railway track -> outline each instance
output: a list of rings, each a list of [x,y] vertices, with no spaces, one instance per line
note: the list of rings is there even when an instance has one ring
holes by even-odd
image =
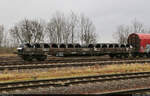
[[[76,57],[78,56],[70,57],[58,57],[48,56],[47,60],[48,59],[53,60],[65,60],[74,59],[74,60],[78,59],[76,60],[81,59],[101,59],[110,58],[107,56],[100,57],[98,56],[91,56],[93,57],[89,56],[84,56]],[[5,61],[11,60],[9,61],[13,60],[11,61],[18,60],[22,60],[23,62],[22,58],[21,58],[18,56],[0,56],[0,60],[3,61],[7,60]]]
[[[19,90],[30,88],[33,89],[31,88],[46,87],[66,87],[71,85],[82,84],[98,82],[108,81],[115,80],[122,80],[138,78],[145,78],[150,77],[150,72],[135,72],[137,73],[132,73],[116,74],[100,75],[86,76],[78,77],[62,78],[52,79],[38,80],[24,81],[16,82],[0,83],[0,93],[6,92],[5,93],[10,91]]]
[[[83,67],[88,66],[101,65],[99,66],[105,65],[120,64],[130,64],[137,63],[141,64],[146,63],[150,63],[150,60],[124,60],[120,61],[102,61],[88,62],[80,62],[66,63],[55,63],[41,64],[34,64],[28,65],[30,64],[26,65],[6,65],[0,66],[0,70],[5,70],[5,69],[9,70],[24,69],[31,69],[46,68],[56,68],[71,67]]]
[[[81,58],[77,57],[79,58],[75,57],[68,58],[58,57],[51,57],[44,61],[30,61],[32,62],[25,61],[21,59],[19,59],[19,57],[6,58],[6,57],[4,58],[0,57],[1,58],[0,61],[0,66],[5,66],[9,65],[7,66],[14,65],[27,65],[42,64],[57,63],[65,63],[80,62],[92,62],[107,61],[115,61],[130,60],[150,60],[147,58],[137,58],[139,59],[135,58],[129,58],[119,59],[113,58],[115,59],[109,58],[107,56],[102,58],[98,57],[93,57],[95,58],[87,57],[88,58],[84,57],[79,57]]]
[[[139,93],[143,92],[150,91],[150,87],[146,87],[144,88],[139,88],[127,89],[114,91],[101,93],[95,93],[93,94],[106,95],[111,95],[109,94],[113,95],[111,94],[117,94],[115,95],[120,94],[127,94],[131,93],[129,94],[135,93]]]
[[[25,65],[30,64],[35,64],[50,63],[60,63],[73,62],[77,62],[92,61],[96,61],[105,60],[105,61],[109,59],[107,58],[100,58],[96,57],[92,58],[86,57],[88,58],[81,58],[83,57],[79,58],[73,57],[75,58],[71,57],[73,58],[63,58],[59,57],[61,58],[57,57],[52,57],[51,59],[51,57],[44,61],[29,61],[31,62],[25,61],[23,60],[16,57],[17,58],[12,57],[14,58],[8,58],[4,57],[6,58],[1,58],[0,61],[0,65],[16,65],[21,64],[19,65],[23,64],[21,65],[27,64]],[[114,59],[112,60],[116,60],[118,59]]]
[[[94,62],[98,61],[96,62],[101,61],[114,61],[129,60],[138,60],[135,58],[133,58],[129,59],[131,58],[122,59],[118,59],[104,58],[66,58],[68,59],[60,58],[52,58],[45,61],[32,61],[30,62],[17,59],[19,60],[15,60],[15,58],[11,60],[7,59],[9,60],[0,60],[0,66],[1,66],[5,65],[3,66],[10,65],[26,65],[30,64],[28,65],[35,64],[41,64],[56,63],[65,63],[80,62],[92,62],[96,61]],[[144,58],[138,58],[139,61],[140,60],[148,60],[150,59]]]

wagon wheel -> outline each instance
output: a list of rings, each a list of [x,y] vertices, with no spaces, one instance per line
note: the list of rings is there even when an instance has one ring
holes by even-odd
[[[113,54],[109,54],[110,57],[113,58],[116,56]]]
[[[124,54],[124,58],[128,58],[129,56],[129,54]]]
[[[116,58],[122,58],[122,55],[118,54],[117,53]]]
[[[141,54],[139,54],[139,57],[143,57],[143,55]]]
[[[40,61],[44,61],[46,59],[42,58],[36,58],[36,60]]]
[[[26,61],[32,61],[32,56],[22,56],[23,60]]]
[[[137,54],[132,54],[132,57],[136,58],[137,56]]]
[[[119,56],[117,55],[114,57],[119,58]]]
[[[44,61],[47,57],[48,56],[38,56],[40,57],[36,57],[36,60],[40,61]]]
[[[147,52],[146,57],[150,57],[150,53],[148,53]]]

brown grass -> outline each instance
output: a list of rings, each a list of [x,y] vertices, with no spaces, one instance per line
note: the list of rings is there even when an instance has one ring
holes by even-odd
[[[5,69],[3,73],[1,73],[0,78],[0,82],[17,81],[27,80],[44,79],[61,78],[67,77],[84,76],[94,75],[107,74],[111,74],[132,72],[139,72],[150,71],[150,65],[146,63],[144,64],[134,64],[128,65],[130,64],[116,65],[109,65],[101,67],[101,66],[96,65],[91,67],[77,68],[67,68],[63,69],[59,68],[53,69],[49,69],[45,71],[39,72],[35,71],[31,72],[21,72],[21,73],[17,71],[13,72],[6,70]]]
[[[16,56],[16,54],[12,53],[16,51],[16,48],[0,48],[0,56]]]
[[[17,54],[9,53],[0,53],[0,57],[6,56],[5,57],[13,56],[17,56]]]

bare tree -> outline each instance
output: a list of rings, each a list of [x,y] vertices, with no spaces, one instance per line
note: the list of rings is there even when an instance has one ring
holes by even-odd
[[[48,35],[47,37],[48,37],[51,43],[57,43],[57,39],[56,35],[57,37],[56,29],[54,23],[55,22],[50,22],[47,24],[46,31]]]
[[[10,47],[10,41],[11,41],[9,36],[9,32],[5,31],[3,37],[3,47]]]
[[[62,19],[61,14],[60,16],[57,12],[56,15],[52,18],[50,19],[52,20],[48,23],[47,27],[47,31],[49,35],[50,41],[50,42],[55,43],[61,43],[62,38],[61,35],[62,24],[61,21]]]
[[[65,43],[75,43],[77,38],[77,33],[78,31],[77,30],[79,26],[78,27],[79,23],[78,17],[72,10],[71,13],[67,16],[65,16],[65,19],[64,24],[65,22],[64,27],[64,37]]]
[[[39,41],[43,40],[44,36],[44,26],[39,22],[35,20],[29,20],[25,19],[23,20],[17,24],[11,29],[10,28],[10,32],[11,36],[12,36],[16,39],[18,43],[26,43],[24,42],[29,43],[41,42]]]
[[[79,22],[78,17],[74,12],[71,12],[70,19],[70,24],[69,24],[71,28],[70,33],[71,31],[71,42],[74,43],[76,33],[74,32],[78,32],[76,30]]]
[[[81,31],[80,35],[81,33],[80,39],[81,37],[81,42],[82,44],[86,44],[86,45],[91,43],[95,43],[96,42],[96,38],[95,27],[93,23],[91,22],[93,21],[89,21],[91,20],[83,15],[80,17],[80,33]]]
[[[121,25],[117,27],[117,30],[114,34],[114,38],[118,40],[117,41],[121,44],[127,44],[127,39],[129,35],[131,32],[131,30],[129,26]]]
[[[2,44],[4,37],[3,39],[4,33],[4,26],[2,25],[0,25],[0,46],[1,48]]]
[[[132,25],[132,32],[137,33],[146,33],[147,32],[146,29],[145,29],[143,24],[135,19],[134,18],[134,22],[133,20],[131,27]]]
[[[70,28],[69,23],[65,17],[63,13],[57,12],[51,19],[49,23],[47,24],[47,28],[46,29],[48,30],[46,30],[49,36],[50,42],[53,43],[68,43],[69,39],[68,41],[70,34]]]
[[[147,33],[148,32],[142,23],[141,23],[135,19],[131,24],[131,25],[128,26],[124,25],[119,25],[116,30],[116,31],[113,35],[116,40],[120,43],[122,44],[126,44],[127,43],[127,39],[129,35],[129,34],[134,33]]]
[[[95,43],[96,42],[96,38],[95,27],[91,20],[83,15],[81,17],[76,15],[75,13],[71,12],[71,14],[67,16],[62,13],[57,13],[52,17],[50,21],[47,25],[46,31],[47,31],[50,41],[50,42],[55,43],[75,43],[76,41],[77,40],[82,42],[83,43],[87,44],[91,43]]]
[[[71,28],[71,27],[69,23],[69,21],[68,23],[66,19],[63,26],[63,32],[62,30],[63,35],[63,39],[64,43],[69,44],[67,43],[71,43],[69,42],[70,40],[71,30],[70,32]]]

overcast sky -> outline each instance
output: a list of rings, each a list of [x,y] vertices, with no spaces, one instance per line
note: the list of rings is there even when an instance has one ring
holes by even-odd
[[[130,22],[136,18],[138,21],[143,22],[145,26],[150,27],[150,0],[0,0],[0,24],[2,24],[6,27],[8,28],[19,21],[25,18],[32,19],[43,19],[47,21],[48,21],[53,14],[57,11],[63,12],[67,14],[68,13],[72,10],[73,12],[78,13],[78,14],[83,13],[87,16],[92,20],[96,27],[96,31],[98,34],[100,38],[99,37],[99,42],[109,42],[113,41],[113,39],[112,34],[116,31],[116,27],[121,24],[130,24]]]

